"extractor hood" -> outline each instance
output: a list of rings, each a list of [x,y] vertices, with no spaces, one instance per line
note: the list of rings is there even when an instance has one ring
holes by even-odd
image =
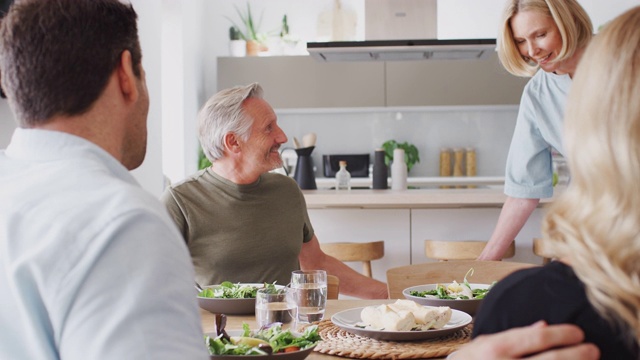
[[[438,0],[367,0],[365,4],[364,35],[363,41],[355,41],[338,36],[327,42],[313,42],[307,43],[307,49],[311,56],[321,62],[348,61],[443,60],[464,59],[469,60],[486,58],[496,50],[496,39],[439,39],[437,25],[438,20],[437,7]],[[356,26],[353,24],[344,22],[344,16],[339,16],[340,11],[339,0],[335,0],[338,13],[334,15],[333,24],[339,30],[343,30],[347,25]]]
[[[421,40],[376,40],[354,41],[312,42],[307,43],[307,50],[314,59],[325,62],[348,61],[389,61],[446,60],[463,59],[467,60],[482,59],[487,57],[496,49],[496,39],[452,39],[448,40],[434,39],[425,39]]]

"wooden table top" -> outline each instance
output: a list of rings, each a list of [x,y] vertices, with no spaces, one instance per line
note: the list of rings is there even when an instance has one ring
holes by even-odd
[[[330,319],[335,313],[352,308],[368,306],[386,303],[392,303],[396,300],[327,300],[327,305],[324,319]],[[242,315],[234,316],[227,316],[227,321],[226,330],[242,330],[242,324],[247,323],[253,329],[257,328],[255,315]],[[205,310],[201,309],[202,328],[205,333],[211,333],[215,331],[215,318],[213,314]],[[342,359],[341,357],[323,354],[317,352],[313,352],[305,359],[314,360],[331,360]]]

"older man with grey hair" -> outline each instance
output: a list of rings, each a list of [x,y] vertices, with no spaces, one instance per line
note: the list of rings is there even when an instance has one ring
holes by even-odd
[[[223,90],[211,97],[198,114],[199,138],[207,158],[212,162],[211,166],[168,188],[162,198],[183,236],[191,253],[197,280],[200,284],[217,284],[223,281],[240,282],[266,282],[289,283],[292,270],[323,269],[329,274],[339,276],[341,293],[362,298],[388,298],[386,284],[358,273],[340,261],[322,252],[308,216],[304,197],[297,184],[290,177],[269,172],[283,164],[278,149],[288,139],[277,123],[277,117],[271,106],[262,98],[263,91],[259,83]]]

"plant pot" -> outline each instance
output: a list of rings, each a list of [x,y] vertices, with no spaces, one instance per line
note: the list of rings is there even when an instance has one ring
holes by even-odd
[[[230,40],[229,44],[229,48],[230,56],[235,57],[242,57],[246,56],[247,50],[247,45],[245,40]]]
[[[247,40],[246,43],[246,56],[257,56],[262,46],[258,41],[254,40]]]

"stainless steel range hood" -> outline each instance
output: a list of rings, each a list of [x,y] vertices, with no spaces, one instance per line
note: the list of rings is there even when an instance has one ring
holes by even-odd
[[[437,32],[437,0],[366,0],[365,5],[365,32],[364,41],[340,41],[345,39],[338,37],[328,42],[315,42],[307,43],[307,49],[311,56],[321,62],[350,61],[443,60],[463,59],[470,60],[487,58],[495,51],[496,39],[438,39]],[[344,22],[338,22],[338,30],[343,28]],[[339,15],[333,21],[342,19]]]
[[[471,60],[487,58],[496,49],[496,39],[453,39],[449,40],[429,39],[423,40],[374,40],[346,42],[342,41],[334,42],[313,42],[307,43],[307,50],[314,59],[325,62],[346,61],[384,61],[453,60],[458,59]]]

